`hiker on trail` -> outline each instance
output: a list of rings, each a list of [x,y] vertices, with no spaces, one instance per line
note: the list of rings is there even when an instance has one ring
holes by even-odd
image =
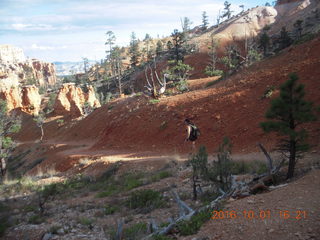
[[[184,121],[186,125],[187,137],[185,140],[186,141],[191,141],[192,143],[193,150],[195,150],[195,142],[200,135],[200,131],[195,124],[192,123],[189,119],[185,119],[185,121]]]
[[[2,177],[4,177],[4,176],[6,172],[6,163],[5,158],[1,158],[0,163],[0,168]]]

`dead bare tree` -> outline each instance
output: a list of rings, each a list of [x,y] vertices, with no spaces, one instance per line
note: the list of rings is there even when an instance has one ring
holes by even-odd
[[[7,167],[6,166],[6,162],[5,158],[1,158],[0,164],[0,168],[2,177],[4,177],[6,173]]]
[[[157,99],[165,92],[166,88],[166,82],[167,74],[165,74],[163,75],[163,79],[161,80],[158,75],[156,69],[152,70],[151,66],[149,64],[145,69],[145,75],[147,83],[147,86],[144,86],[147,88],[148,92],[153,98]],[[157,82],[156,84],[155,79],[156,77]],[[159,90],[156,89],[159,88]]]
[[[170,230],[174,228],[179,222],[183,221],[190,220],[192,216],[201,212],[210,210],[211,209],[215,209],[222,200],[230,196],[233,192],[233,190],[231,190],[227,193],[225,193],[217,198],[209,204],[196,210],[195,210],[190,207],[183,201],[180,198],[176,191],[172,191],[172,194],[179,207],[179,216],[176,220],[170,219],[169,222],[170,222],[168,226],[161,228],[157,228],[157,231],[155,231],[151,234],[145,237],[144,240],[151,239],[155,236],[158,235],[164,235],[170,232]],[[151,225],[155,225],[155,223],[153,219]]]

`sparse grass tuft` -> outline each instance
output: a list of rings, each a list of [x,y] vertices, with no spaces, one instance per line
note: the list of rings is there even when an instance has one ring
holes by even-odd
[[[172,173],[168,171],[162,171],[157,173],[153,175],[152,174],[151,180],[152,182],[156,182],[162,179],[167,178],[172,176]]]
[[[256,173],[257,174],[261,174],[267,172],[267,167],[265,163],[266,162],[255,160],[253,161],[232,161],[231,164],[231,170],[232,174],[236,175],[239,174],[245,174],[249,173],[252,174]]]
[[[158,99],[152,99],[148,101],[152,104],[156,104],[160,102],[160,100]]]
[[[168,124],[168,122],[167,121],[163,121],[160,126],[160,130],[165,130],[167,128]]]
[[[107,204],[108,205],[105,205],[104,209],[105,209],[104,213],[107,215],[111,215],[120,210],[119,207],[115,206],[111,206]]]
[[[62,227],[58,225],[54,225],[50,227],[49,232],[53,234],[57,234],[59,229]]]
[[[139,240],[143,238],[143,236],[147,234],[147,224],[145,223],[137,223],[133,225],[124,229],[122,235],[122,239]],[[116,233],[117,232],[113,231],[109,234],[111,235],[111,240],[116,240]]]
[[[155,235],[157,236],[153,236],[153,240],[172,240],[174,239],[168,236],[162,235]]]
[[[33,224],[40,224],[44,222],[45,220],[43,217],[38,214],[34,214],[36,215],[31,215],[33,216],[29,217],[28,223]]]
[[[132,192],[127,202],[127,206],[132,209],[143,209],[147,212],[149,212],[153,210],[154,209],[162,207],[166,204],[163,200],[160,192],[148,189],[143,190]]]
[[[206,210],[201,212],[196,215],[192,216],[190,220],[188,221],[183,221],[178,224],[178,228],[180,232],[181,235],[184,236],[196,234],[204,223],[209,220],[211,216],[211,212],[208,210]]]
[[[93,229],[93,226],[94,220],[90,219],[86,217],[82,217],[80,218],[79,218],[78,222],[83,225],[88,227],[89,229]]]

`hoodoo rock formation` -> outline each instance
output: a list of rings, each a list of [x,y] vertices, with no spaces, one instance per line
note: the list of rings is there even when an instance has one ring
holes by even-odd
[[[28,84],[36,84],[42,86],[54,85],[57,81],[56,75],[55,68],[54,64],[50,63],[43,62],[39,60],[35,59],[26,59],[22,50],[16,47],[9,45],[0,45],[0,88],[8,88],[12,86],[17,86],[21,83]]]
[[[84,114],[83,108],[86,102],[91,108],[96,108],[100,107],[100,102],[95,96],[94,90],[92,86],[88,86],[88,91],[84,92],[80,87],[78,87],[71,83],[63,84],[59,91],[55,102],[54,109],[55,114],[60,115],[68,115],[72,117],[78,117]]]
[[[23,87],[21,92],[22,94],[22,111],[23,111],[30,114],[37,115],[39,114],[41,102],[41,97],[39,93],[38,88],[35,86],[25,86],[27,87]]]
[[[13,109],[17,109],[22,107],[21,100],[21,93],[19,88],[17,87],[13,87],[9,88],[0,90],[0,99],[1,99],[7,102],[7,107],[8,111],[12,111]]]
[[[7,104],[8,111],[11,111],[15,109],[19,109],[29,114],[38,115],[39,111],[40,111],[41,97],[36,86],[26,86],[22,88],[22,89],[18,87],[14,87],[3,89],[0,90],[0,99],[5,100]]]

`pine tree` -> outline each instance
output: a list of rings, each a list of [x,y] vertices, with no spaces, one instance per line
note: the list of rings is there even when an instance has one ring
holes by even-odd
[[[280,47],[279,45],[280,50],[285,48],[291,45],[292,41],[292,40],[289,35],[287,31],[286,32],[286,27],[282,27],[280,34],[280,40],[279,38]]]
[[[6,101],[0,100],[0,156],[2,163],[0,163],[1,167],[1,173],[2,177],[5,175],[6,171],[6,167],[2,165],[6,165],[6,160],[9,156],[9,154],[13,149],[15,145],[14,142],[11,137],[12,133],[16,133],[20,131],[21,125],[21,118],[17,117],[13,112],[9,113],[8,110]]]
[[[186,41],[185,34],[184,32],[179,32],[176,28],[172,34],[171,34],[173,45],[171,49],[172,54],[173,56],[173,58],[177,63],[180,59],[183,63],[184,59],[184,55],[186,54],[186,50],[184,46],[184,45]]]
[[[267,54],[268,49],[270,44],[270,38],[268,34],[267,35],[267,31],[271,28],[269,26],[265,26],[263,29],[263,34],[261,35],[259,39],[260,47],[262,47],[263,48],[264,56],[268,55]]]
[[[163,51],[163,44],[161,40],[158,40],[156,46],[156,55],[157,57],[161,55]]]
[[[138,41],[134,32],[132,32],[131,37],[129,52],[130,56],[130,62],[132,67],[136,67],[139,62],[139,58],[141,54],[139,50],[139,48]]]
[[[192,23],[192,22],[188,17],[184,17],[183,22],[181,18],[182,30],[184,33],[185,33],[189,31],[190,31]]]
[[[193,188],[193,200],[197,200],[198,193],[197,188],[201,189],[200,180],[202,178],[206,179],[208,172],[207,166],[208,162],[208,155],[205,146],[200,146],[198,153],[192,155],[190,159],[189,158],[189,163],[191,164],[193,172],[192,176]]]
[[[294,73],[289,74],[289,80],[284,83],[280,88],[280,96],[272,100],[270,108],[267,111],[265,116],[270,121],[262,122],[260,125],[265,132],[276,132],[282,137],[278,145],[279,150],[288,153],[289,165],[287,174],[287,178],[293,178],[296,160],[300,153],[307,151],[310,146],[306,143],[307,133],[305,129],[300,126],[304,123],[316,120],[316,118],[313,112],[313,103],[305,100],[304,99],[305,94],[304,89],[304,85],[301,84],[297,85],[298,76]]]
[[[223,16],[221,17],[224,17],[222,18],[227,17],[228,20],[231,16],[232,11],[230,10],[231,2],[230,4],[227,0],[226,2],[225,0],[224,5],[225,6],[224,9],[225,10]]]
[[[298,39],[302,38],[301,37],[303,28],[302,27],[303,20],[299,20],[301,19],[297,20],[294,24],[295,30],[296,30],[298,35]]]
[[[208,21],[208,17],[205,10],[204,12],[203,10],[202,17],[202,28],[203,30],[207,30],[208,24],[209,24]]]

